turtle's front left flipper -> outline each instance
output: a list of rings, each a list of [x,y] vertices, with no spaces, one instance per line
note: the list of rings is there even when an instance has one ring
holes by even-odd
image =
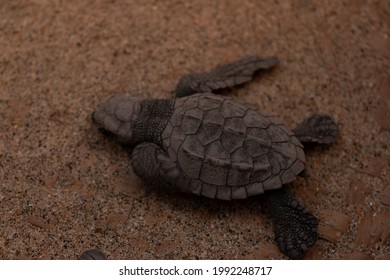
[[[274,224],[275,238],[281,251],[289,257],[293,259],[302,259],[309,248],[315,244],[318,238],[317,234],[318,220],[314,215],[307,211],[305,207],[294,197],[283,188],[265,192],[262,196],[266,212],[274,219]]]
[[[274,57],[249,57],[235,62],[217,67],[210,72],[196,73],[185,75],[179,80],[175,90],[176,97],[182,97],[197,93],[205,93],[242,84],[251,80],[254,73],[260,70],[268,69],[274,66],[278,63],[278,59]]]
[[[141,178],[146,182],[152,185],[159,186],[167,186],[172,185],[175,181],[179,174],[179,170],[177,166],[175,161],[170,158],[159,146],[153,143],[149,142],[145,142],[138,145],[133,149],[132,154],[132,167],[134,172]]]
[[[296,128],[292,130],[296,137],[303,143],[308,143],[329,144],[334,143],[339,135],[339,129],[337,125],[334,121],[329,115],[319,114],[315,114],[303,120]]]

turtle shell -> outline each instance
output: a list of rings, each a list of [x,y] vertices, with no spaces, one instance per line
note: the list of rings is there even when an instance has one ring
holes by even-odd
[[[228,97],[212,94],[206,94],[202,93],[176,99],[174,111],[170,120],[162,135],[163,148],[171,159],[176,162],[176,166],[179,171],[171,183],[183,191],[218,199],[241,199],[251,196],[260,194],[265,191],[279,188],[284,184],[293,181],[298,174],[305,169],[305,157],[301,143],[291,132],[271,117],[265,115],[258,110],[249,107]]]

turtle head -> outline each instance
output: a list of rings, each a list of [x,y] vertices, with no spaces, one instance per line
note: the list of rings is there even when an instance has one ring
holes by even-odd
[[[110,98],[106,101],[97,107],[97,109],[93,112],[92,117],[93,122],[97,125],[100,131],[110,136],[114,136],[120,143],[125,144],[130,144],[132,139],[133,124],[139,114],[140,110],[140,99],[132,96],[126,95],[118,95]]]

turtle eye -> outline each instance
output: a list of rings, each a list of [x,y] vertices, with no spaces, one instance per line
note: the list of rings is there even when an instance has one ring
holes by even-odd
[[[98,129],[101,133],[109,138],[115,138],[115,134],[108,130],[103,127],[99,127]]]

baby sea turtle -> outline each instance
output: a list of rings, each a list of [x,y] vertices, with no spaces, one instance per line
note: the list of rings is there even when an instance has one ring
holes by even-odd
[[[273,67],[278,63],[277,58],[249,57],[217,68],[209,72],[184,75],[179,81],[175,90],[175,99],[149,99],[143,100],[127,95],[113,96],[97,108],[92,115],[93,122],[104,132],[113,135],[122,143],[133,148],[131,155],[133,171],[146,182],[152,184],[163,183],[171,188],[215,199],[232,200],[262,194],[262,200],[268,213],[274,218],[276,240],[282,252],[291,258],[302,258],[304,254],[317,240],[317,219],[310,213],[289,193],[282,186],[292,182],[298,176],[306,176],[306,162],[302,143],[320,143],[328,144],[335,141],[339,130],[333,120],[327,115],[314,115],[306,119],[292,131],[261,111],[225,96],[211,93],[218,90],[242,84],[251,80],[255,72]]]
[[[84,251],[80,257],[79,256],[78,260],[107,260],[107,258],[103,252],[97,249],[92,249],[90,250]]]

